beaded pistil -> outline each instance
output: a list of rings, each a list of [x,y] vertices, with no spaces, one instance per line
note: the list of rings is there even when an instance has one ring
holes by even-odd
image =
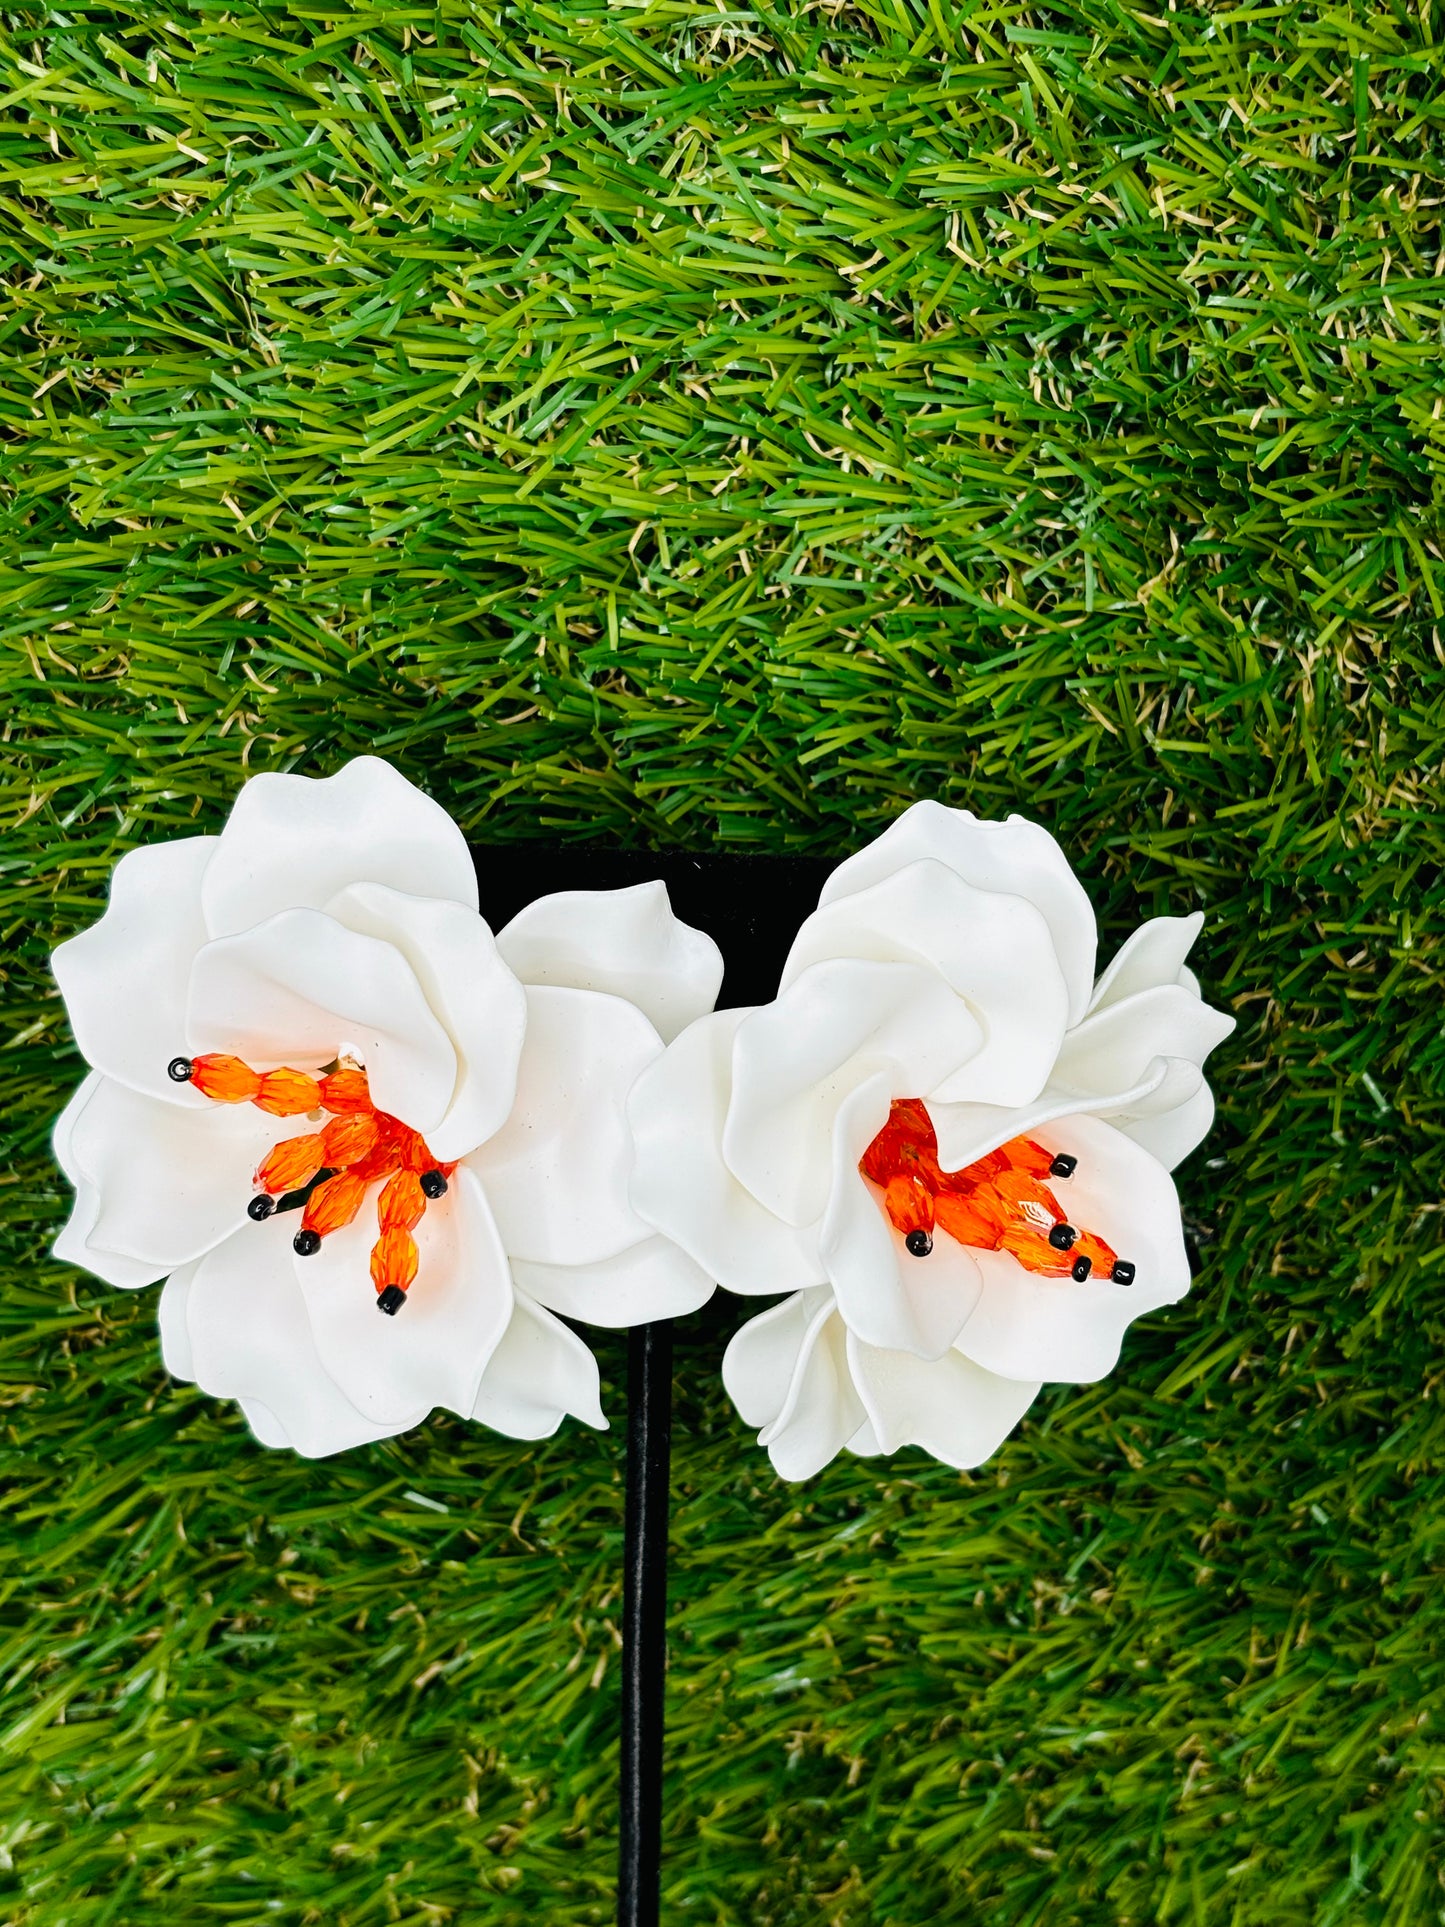
[[[1030,1272],[1084,1281],[1096,1270],[1122,1285],[1132,1284],[1137,1270],[1094,1233],[1072,1226],[1044,1179],[1067,1180],[1078,1167],[1074,1156],[1051,1153],[1029,1137],[1017,1136],[959,1171],[945,1172],[939,1165],[935,1129],[921,1100],[905,1099],[892,1102],[888,1120],[859,1161],[863,1175],[882,1190],[885,1211],[911,1254],[922,1259],[932,1251],[935,1227],[963,1245],[986,1250],[1005,1250]]]
[[[189,1082],[205,1097],[224,1103],[250,1102],[268,1115],[286,1117],[324,1111],[332,1119],[319,1130],[278,1141],[254,1173],[256,1192],[247,1208],[250,1218],[261,1222],[275,1213],[299,1209],[303,1216],[292,1247],[302,1257],[316,1254],[325,1236],[355,1220],[372,1183],[384,1183],[377,1201],[378,1237],[370,1256],[370,1271],[380,1311],[395,1316],[418,1273],[418,1249],[412,1234],[430,1202],[444,1194],[456,1164],[437,1161],[419,1133],[372,1105],[364,1067],[342,1060],[315,1074],[284,1067],[262,1073],[226,1053],[174,1058],[167,1069],[174,1082]]]

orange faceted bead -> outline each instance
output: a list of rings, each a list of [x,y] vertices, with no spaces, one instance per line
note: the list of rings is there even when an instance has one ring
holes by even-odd
[[[905,1236],[914,1231],[932,1232],[935,1222],[935,1200],[927,1185],[918,1176],[901,1174],[889,1179],[884,1189],[885,1210],[893,1226]]]
[[[285,1140],[273,1147],[256,1171],[256,1181],[259,1188],[274,1195],[304,1186],[323,1165],[322,1135],[309,1133]]]
[[[324,1236],[353,1221],[363,1203],[367,1189],[366,1182],[348,1171],[341,1171],[318,1186],[311,1194],[303,1214],[302,1227]]]
[[[334,1113],[372,1110],[367,1077],[364,1070],[348,1066],[326,1075],[320,1082],[320,1098],[323,1108]]]
[[[259,1093],[252,1099],[263,1112],[276,1116],[296,1116],[320,1107],[320,1087],[314,1076],[289,1068],[280,1068],[261,1075]]]
[[[371,1253],[370,1270],[373,1283],[378,1293],[393,1286],[405,1292],[416,1278],[418,1264],[418,1249],[408,1230],[397,1228],[383,1230]]]
[[[323,1163],[335,1169],[353,1166],[372,1152],[382,1134],[374,1114],[354,1112],[335,1117],[322,1131]]]
[[[392,1177],[383,1190],[378,1201],[378,1221],[382,1230],[401,1229],[409,1231],[419,1222],[426,1208],[427,1201],[416,1173],[410,1170],[401,1170]]]
[[[254,1100],[260,1089],[262,1080],[258,1074],[237,1057],[225,1054],[207,1054],[191,1060],[190,1082],[202,1095],[215,1101],[233,1103]]]

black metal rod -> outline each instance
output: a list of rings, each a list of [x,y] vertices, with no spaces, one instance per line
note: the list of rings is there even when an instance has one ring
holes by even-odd
[[[664,1321],[637,1326],[630,1334],[625,1512],[621,1760],[620,1765],[618,1927],[658,1927],[666,1643],[667,1548],[672,1382],[672,1330]]]

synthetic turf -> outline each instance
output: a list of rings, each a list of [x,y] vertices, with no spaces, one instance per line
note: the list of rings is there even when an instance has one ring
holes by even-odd
[[[114,856],[136,841],[216,827],[247,770],[324,770],[374,748],[433,790],[479,839],[578,838],[841,853],[920,795],[1048,822],[1096,897],[1109,951],[1143,914],[1206,910],[1199,973],[1242,1025],[1215,1062],[1221,1124],[1182,1174],[1201,1262],[1193,1295],[1137,1329],[1108,1383],[1048,1390],[999,1459],[969,1478],[908,1453],[781,1487],[728,1410],[715,1371],[736,1303],[710,1307],[680,1343],[665,1919],[744,1927],[902,1927],[987,1917],[993,1927],[1418,1927],[1445,1919],[1441,946],[1442,53],[1430,0],[1181,8],[1089,0],[1056,10],[904,0],[749,8],[682,0],[382,6],[138,3],[11,8],[0,45],[0,239],[10,266],[0,337],[0,613],[7,1006],[0,1619],[0,1917],[18,1927],[605,1922],[613,1883],[621,1437],[580,1430],[527,1450],[451,1420],[321,1466],[257,1449],[236,1416],[160,1370],[152,1293],[114,1293],[47,1258],[64,1199],[45,1139],[79,1067],[44,964],[50,944],[95,916]],[[624,1347],[600,1341],[615,1412]]]

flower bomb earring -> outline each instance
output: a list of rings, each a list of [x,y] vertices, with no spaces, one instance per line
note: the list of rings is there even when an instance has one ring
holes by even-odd
[[[1234,1022],[1205,1004],[1185,960],[1203,917],[1161,918],[1142,924],[1096,982],[1094,911],[1058,845],[1044,829],[1017,816],[995,823],[924,801],[834,872],[793,944],[773,1003],[702,1016],[642,1073],[629,1104],[639,1153],[631,1185],[634,1208],[732,1292],[790,1295],[737,1332],[722,1365],[727,1390],[785,1478],[809,1477],[844,1449],[874,1455],[914,1443],[959,1468],[981,1464],[1013,1429],[1044,1382],[1092,1382],[1113,1368],[1130,1321],[1184,1295],[1190,1279],[1171,1168],[1206,1135],[1214,1110],[1201,1066]]]
[[[159,1308],[163,1354],[170,1372],[240,1405],[259,1440],[315,1457],[405,1431],[438,1405],[521,1439],[550,1435],[566,1414],[603,1426],[593,1354],[555,1314],[619,1328],[700,1306],[714,1289],[707,1272],[630,1208],[626,1186],[634,1148],[624,1103],[630,1086],[676,1033],[714,1005],[723,967],[715,943],[674,918],[662,883],[539,898],[495,936],[479,913],[477,879],[465,839],[446,813],[384,762],[362,757],[327,779],[265,773],[245,785],[222,833],[139,848],[120,860],[102,918],[56,951],[52,962],[81,1051],[93,1068],[56,1126],[55,1151],[77,1197],[55,1253],[119,1287],[166,1281]]]

